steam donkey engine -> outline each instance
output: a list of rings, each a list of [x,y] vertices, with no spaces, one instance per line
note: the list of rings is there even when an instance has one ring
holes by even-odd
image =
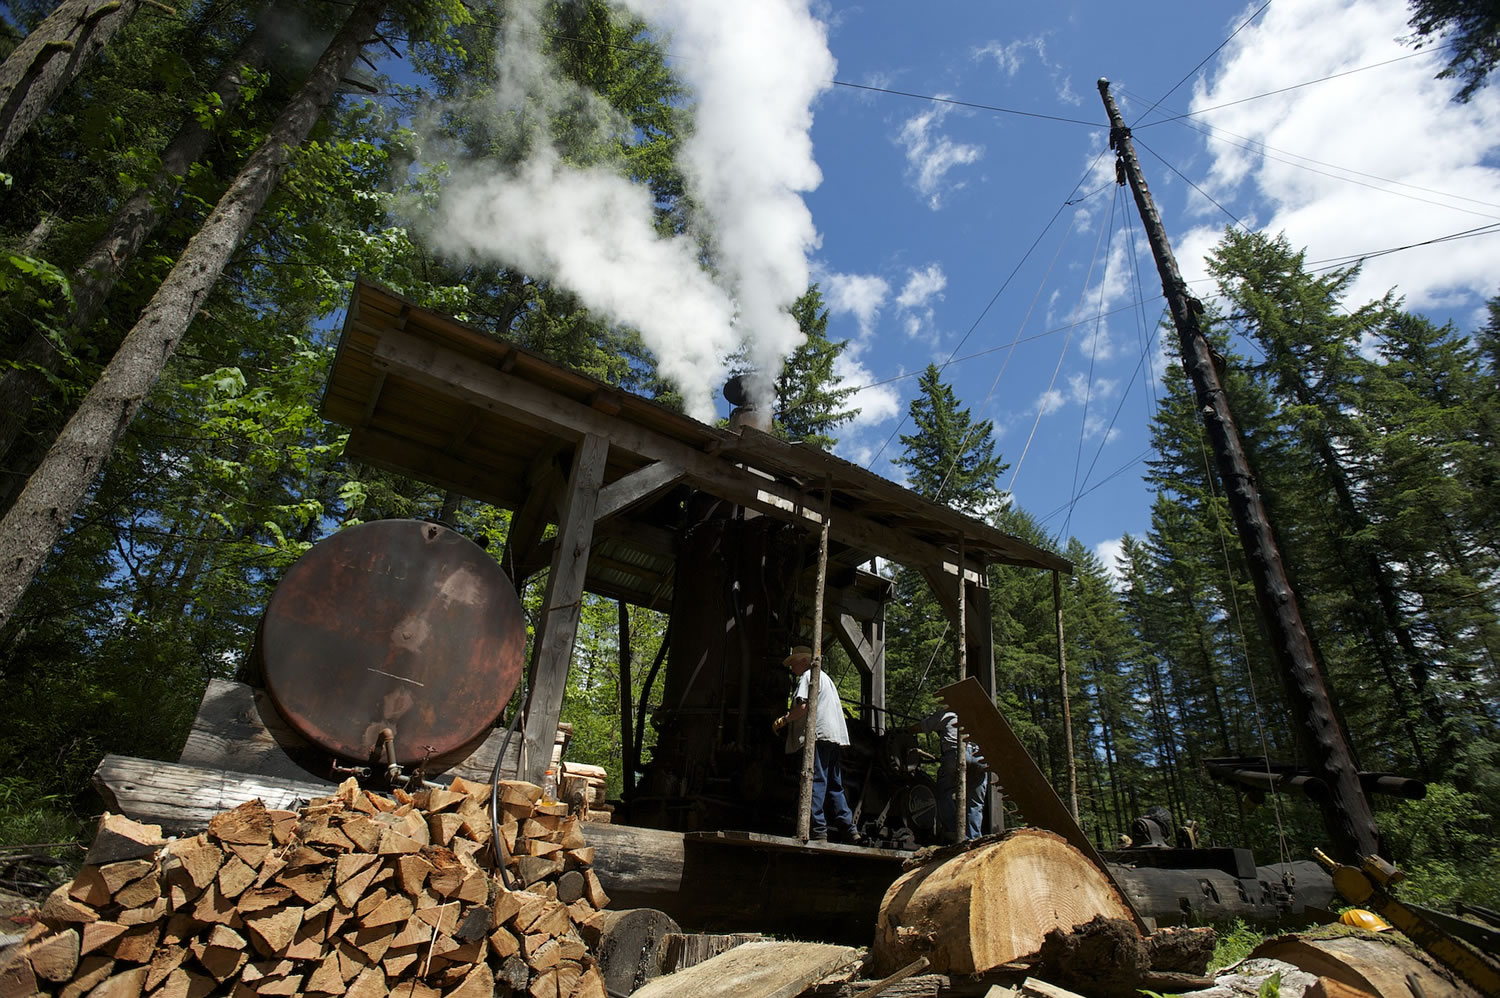
[[[470,755],[491,733],[520,681],[528,627],[511,581],[491,555],[455,531],[434,522],[384,519],[348,528],[315,545],[286,572],[260,622],[250,671],[286,723],[306,743],[285,746],[301,766],[321,776],[353,774],[390,785],[435,776]],[[627,773],[621,818],[633,824],[687,830],[731,828],[786,833],[794,815],[800,753],[789,753],[769,722],[785,709],[790,680],[781,658],[802,633],[798,585],[810,557],[805,533],[771,518],[745,518],[732,508],[695,508],[691,498],[683,502],[661,702],[651,717],[658,739],[638,773]],[[888,845],[910,845],[933,838],[935,813],[932,782],[917,766],[920,754],[909,735],[886,735],[867,675],[844,764],[846,792],[866,830]],[[883,593],[884,581],[864,573],[866,586]]]

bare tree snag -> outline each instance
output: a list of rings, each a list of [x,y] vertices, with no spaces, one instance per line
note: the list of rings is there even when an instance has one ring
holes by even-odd
[[[336,87],[376,27],[385,8],[384,0],[358,0],[351,14],[258,149],[254,152],[193,239],[26,485],[16,503],[0,522],[0,626],[7,622],[23,594],[141,405],[285,169],[292,149],[301,144],[332,98]]]
[[[110,38],[136,11],[140,0],[64,0],[0,65],[0,162],[4,159],[20,138],[56,95],[70,83],[108,42]]]
[[[1133,922],[1131,910],[1101,871],[1058,834],[1024,827],[997,841],[987,841],[959,854],[942,856],[907,872],[889,888],[881,905],[874,953],[876,973],[889,974],[923,956],[937,973],[978,974],[1038,952],[1048,931],[1058,927],[1065,932],[1098,916]]]

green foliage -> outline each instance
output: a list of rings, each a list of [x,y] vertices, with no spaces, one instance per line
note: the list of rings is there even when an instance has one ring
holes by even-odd
[[[1210,975],[1247,957],[1264,939],[1265,935],[1247,924],[1243,920],[1237,919],[1230,923],[1214,926],[1216,933],[1215,947],[1208,964],[1207,971]]]
[[[838,442],[831,432],[857,416],[860,410],[841,408],[855,392],[854,388],[840,387],[843,379],[833,371],[835,363],[850,341],[831,342],[826,337],[828,314],[818,287],[815,283],[791,306],[790,311],[806,338],[786,361],[775,382],[776,412],[773,427],[776,434],[784,439],[830,450]]]
[[[993,425],[990,420],[973,421],[969,409],[960,407],[951,386],[941,380],[941,371],[931,363],[919,378],[919,393],[908,409],[914,432],[900,436],[904,451],[893,463],[905,470],[909,487],[923,497],[971,514],[981,515],[998,509],[1002,502],[995,481],[1008,467],[994,452]]]
[[[1429,784],[1426,797],[1422,801],[1396,800],[1381,808],[1378,814],[1385,850],[1407,876],[1394,890],[1399,899],[1427,905],[1442,905],[1455,900],[1488,906],[1500,905],[1500,844],[1495,841],[1493,813],[1479,794],[1459,790],[1450,784]]]
[[[20,774],[0,778],[0,846],[62,844],[51,852],[61,858],[77,858],[75,850],[68,849],[66,844],[80,841],[85,833],[84,821],[72,811],[67,802],[60,794],[43,792],[31,781]]]
[[[1409,25],[1416,33],[1411,43],[1418,48],[1441,41],[1449,47],[1450,59],[1437,78],[1458,78],[1464,83],[1454,99],[1459,102],[1468,102],[1477,91],[1487,84],[1489,74],[1500,59],[1500,12],[1495,5],[1484,0],[1409,0],[1411,15]]]
[[[411,168],[417,143],[408,123],[430,97],[477,96],[494,74],[495,26],[509,15],[504,4],[398,4],[396,32],[429,75],[404,88],[405,106],[344,98],[294,154],[278,188],[113,455],[85,506],[0,639],[0,695],[31,705],[0,733],[0,763],[33,778],[20,793],[87,810],[88,777],[105,751],[175,759],[207,679],[236,675],[278,576],[305,548],[343,525],[386,516],[431,516],[444,502],[441,490],[345,459],[345,433],[317,412],[352,274],[365,274],[410,297],[511,337],[582,371],[639,391],[656,389],[654,362],[635,336],[592,317],[574,297],[521,273],[441,263],[402,217],[431,179]],[[63,282],[110,219],[110,212],[160,166],[162,146],[185,120],[212,127],[216,141],[171,200],[164,223],[123,274],[98,322],[65,341],[78,360],[64,369],[46,421],[4,456],[1,483],[24,479],[24,468],[93,377],[306,71],[307,59],[289,49],[274,53],[263,70],[245,73],[245,99],[232,111],[204,88],[255,26],[262,4],[202,2],[185,6],[182,18],[136,18],[6,160],[15,182],[0,198],[0,294],[10,360],[30,323],[66,313]],[[675,224],[680,185],[669,155],[680,120],[679,89],[643,26],[599,2],[555,6],[549,31],[568,72],[629,124],[598,157],[652,185],[665,223]],[[613,717],[605,621],[600,620],[568,710],[579,726],[574,758],[593,757],[619,777],[617,735],[594,722]],[[467,500],[456,512],[458,528],[502,552],[510,516]],[[477,120],[458,115],[443,125],[455,145],[489,167],[502,165]],[[348,12],[337,4],[297,8],[307,35],[323,33]],[[643,616],[635,657],[652,654],[660,628]]]

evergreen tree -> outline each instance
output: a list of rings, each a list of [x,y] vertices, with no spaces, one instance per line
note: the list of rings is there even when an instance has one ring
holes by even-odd
[[[1488,82],[1488,76],[1500,58],[1500,9],[1490,0],[1410,0],[1411,17],[1408,24],[1416,33],[1412,43],[1417,47],[1442,39],[1450,47],[1451,59],[1437,77],[1445,79],[1458,78],[1464,82],[1454,99],[1465,103]]]
[[[789,309],[806,338],[787,359],[774,384],[776,400],[773,428],[776,435],[794,442],[806,443],[824,450],[831,450],[837,441],[832,432],[858,415],[859,410],[842,408],[857,389],[841,386],[843,378],[834,372],[835,361],[848,345],[848,340],[833,342],[826,337],[828,314],[818,287],[815,283]]]
[[[909,405],[909,415],[915,431],[899,436],[905,451],[893,463],[906,471],[909,487],[923,497],[973,515],[984,515],[998,510],[1003,504],[995,481],[1009,466],[996,455],[992,420],[973,421],[969,409],[960,407],[951,386],[942,380],[939,368],[931,363],[919,378],[919,394]]]

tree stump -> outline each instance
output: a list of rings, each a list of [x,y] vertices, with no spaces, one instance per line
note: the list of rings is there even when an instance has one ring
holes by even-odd
[[[1024,827],[997,841],[984,842],[960,854],[939,857],[902,875],[888,890],[881,904],[874,952],[876,973],[885,975],[925,955],[935,973],[980,974],[1038,952],[1048,931],[1057,927],[1065,933],[1099,915],[1131,921],[1130,909],[1102,872],[1058,834]]]

